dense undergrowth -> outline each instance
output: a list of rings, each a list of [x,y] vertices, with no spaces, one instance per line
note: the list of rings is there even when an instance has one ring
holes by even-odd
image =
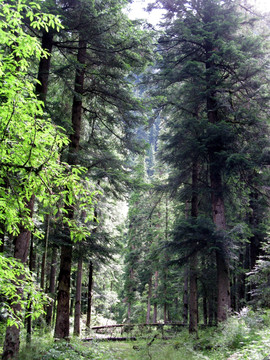
[[[237,360],[262,360],[270,354],[270,312],[256,312],[244,310],[239,314],[230,317],[228,321],[216,327],[201,329],[199,332],[198,337],[189,335],[187,330],[184,329],[177,333],[173,333],[162,334],[156,331],[148,332],[137,337],[138,341],[114,342],[108,342],[92,341],[88,342],[73,338],[68,342],[61,341],[55,342],[51,335],[43,330],[36,334],[32,341],[31,345],[26,345],[22,347],[18,360],[130,360],[141,360],[145,359],[154,360],[193,360],[197,359],[220,360],[230,359]]]

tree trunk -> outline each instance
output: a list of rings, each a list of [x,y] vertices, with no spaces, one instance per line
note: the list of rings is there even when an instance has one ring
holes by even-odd
[[[157,298],[158,294],[157,296],[158,286],[158,271],[155,271],[155,291],[154,300],[153,317],[153,323],[157,323]]]
[[[164,300],[163,305],[163,320],[165,324],[168,320],[168,316],[167,291],[168,271],[167,265],[169,258],[167,253],[165,253],[164,259],[163,278],[163,296]],[[169,216],[168,201],[168,197],[166,197],[165,210],[165,240],[166,244],[168,242],[169,226]]]
[[[163,305],[163,319],[164,323],[167,323],[167,302],[165,301]]]
[[[66,244],[61,246],[61,258],[59,280],[57,300],[57,307],[55,331],[55,338],[65,338],[69,336],[69,311],[70,289],[70,280],[72,260],[72,245],[70,237],[70,233],[68,229],[66,229],[67,240]],[[69,147],[68,163],[72,165],[76,164],[79,149],[82,113],[82,100],[84,80],[86,56],[86,41],[82,39],[82,34],[80,34],[77,61],[78,65],[76,71],[74,88],[75,94],[73,98],[72,113],[72,126],[73,132],[70,136],[71,141]],[[68,218],[73,219],[74,217],[74,209],[71,207],[67,208],[68,214]]]
[[[258,226],[262,223],[260,214],[259,210],[258,199],[258,194],[255,190],[251,191],[249,198],[250,198],[249,204],[250,208],[250,211],[249,222],[252,232],[253,230],[253,235],[250,239],[250,270],[254,269],[256,262],[258,259],[261,252],[261,241],[263,240],[259,234],[257,230],[258,230]],[[254,174],[250,177],[249,182],[254,185],[258,187],[257,175],[255,171],[254,170]]]
[[[48,32],[44,31],[42,35],[42,48],[47,51],[48,55],[46,58],[44,57],[41,58],[39,64],[38,77],[39,83],[37,83],[36,88],[36,92],[39,96],[40,100],[42,100],[45,104],[48,88],[49,72],[50,70],[51,56],[53,44],[53,30],[50,29]]]
[[[206,293],[203,297],[203,315],[204,325],[207,325],[208,323],[208,313],[207,304],[207,300]]]
[[[93,264],[91,260],[90,259],[89,268],[88,285],[87,305],[87,315],[86,324],[86,328],[90,329],[91,319],[92,300],[93,279]]]
[[[218,322],[226,320],[228,312],[230,308],[230,290],[229,271],[229,267],[227,262],[224,258],[224,256],[222,253],[221,255],[219,251],[216,251],[217,270],[218,286],[218,297],[217,302],[218,300],[217,314],[217,318]]]
[[[3,253],[4,252],[4,248],[5,232],[5,227],[3,223],[0,223],[0,253]]]
[[[196,254],[190,259],[189,286],[189,333],[197,333],[198,331],[198,302],[197,281],[197,256]]]
[[[74,304],[74,298],[72,295],[70,299],[69,312],[69,317],[72,317],[73,316]],[[71,288],[72,289],[73,289],[72,285]]]
[[[208,325],[211,326],[214,324],[214,320],[215,316],[214,311],[214,299],[210,296],[209,295],[208,302]]]
[[[131,321],[131,311],[132,301],[132,297],[134,290],[134,271],[132,267],[134,265],[132,264],[129,270],[129,277],[130,283],[128,291],[128,305],[127,318],[127,322],[130,323]],[[132,245],[132,250],[133,252],[135,248],[133,244]]]
[[[41,276],[41,280],[40,285],[43,290],[45,290],[45,277],[47,262],[48,243],[49,236],[50,222],[50,216],[46,214],[45,229],[44,246],[44,250],[42,258]]]
[[[198,302],[197,279],[197,253],[196,251],[190,259],[189,280],[189,333],[198,333]],[[195,220],[198,216],[198,163],[194,161],[192,168],[192,186],[191,209],[191,217]]]
[[[80,332],[81,308],[81,302],[82,282],[82,271],[83,261],[82,256],[81,254],[78,260],[77,276],[76,283],[76,287],[75,306],[74,325],[74,335],[79,336],[80,336]]]
[[[148,288],[147,305],[147,309],[146,324],[149,324],[150,322],[151,303],[152,293],[152,275],[151,273],[148,284],[149,288]]]
[[[56,270],[57,256],[58,256],[56,247],[53,247],[52,249],[51,260],[50,273],[49,290],[49,294],[52,299],[51,303],[47,306],[46,319],[46,324],[50,326],[52,322],[53,309],[54,305],[55,293],[55,288]]]
[[[246,282],[245,267],[244,254],[241,252],[239,255],[239,263],[241,270],[238,274],[237,277],[237,288],[238,308],[240,308],[246,300]],[[245,248],[247,248],[249,244],[245,244]],[[244,248],[243,251],[244,253]]]
[[[222,232],[226,230],[225,209],[223,195],[223,184],[220,163],[220,154],[223,150],[222,140],[218,141],[216,139],[208,144],[208,151],[209,163],[210,177],[211,197],[213,221],[218,231]],[[227,317],[227,313],[230,306],[230,284],[229,265],[227,255],[227,244],[221,242],[216,245],[220,248],[216,250],[217,276],[217,287],[218,291],[217,308],[217,317],[218,321],[224,321]],[[206,54],[206,86],[208,92],[206,102],[207,114],[209,123],[214,125],[219,123],[218,111],[218,107],[215,90],[216,86],[215,79],[218,71],[213,59],[214,44],[210,41],[205,44]],[[205,20],[206,23],[211,22],[211,14],[207,14]]]
[[[127,317],[127,323],[130,324],[131,320],[131,303],[129,300],[128,304]]]
[[[218,307],[217,314],[218,321],[222,321],[226,320],[228,311],[230,307],[230,284],[229,265],[227,255],[228,250],[226,242],[221,242],[217,244],[218,248],[216,252],[217,274],[218,301],[217,306]],[[222,177],[219,169],[216,164],[218,160],[216,154],[218,152],[218,148],[216,146],[209,151],[210,169],[211,198],[212,203],[212,207],[213,221],[219,231],[225,231],[226,227],[225,214],[225,209],[223,197],[223,192]]]
[[[231,283],[231,307],[234,312],[237,311],[238,311],[237,306],[237,278],[235,274],[232,276]]]
[[[222,321],[226,320],[228,311],[230,308],[230,284],[229,265],[227,255],[227,244],[223,242],[218,244],[218,248],[216,252],[217,274],[218,295],[217,302],[217,317],[218,321]],[[212,204],[213,220],[218,230],[223,231],[226,229],[225,213],[225,209],[224,202],[222,194],[222,180],[220,172],[214,164],[216,159],[214,154],[210,154],[210,176],[212,195]]]
[[[58,285],[56,318],[55,335],[53,335],[57,338],[65,338],[69,337],[69,313],[70,291],[70,278],[72,258],[72,244],[70,240],[70,243],[65,245],[61,245],[60,269]]]
[[[189,302],[188,295],[188,291],[189,273],[188,266],[186,266],[184,272],[184,281],[183,298],[183,311],[182,315],[183,319],[183,324],[187,324],[188,322],[188,313],[189,309],[188,302]]]
[[[31,234],[30,250],[29,259],[29,269],[32,274],[34,270],[34,249],[33,238],[33,234]],[[26,339],[28,343],[31,343],[32,329],[32,320],[31,316],[28,316],[26,319],[26,325],[27,335]],[[28,307],[27,311],[30,315],[32,308],[32,303],[31,301]]]
[[[166,323],[168,319],[167,316],[167,310],[168,312],[167,303],[167,286],[168,276],[167,271],[168,273],[167,265],[165,265],[165,267],[163,271],[163,280],[164,284],[163,289],[163,295],[164,299],[163,308],[163,319],[164,323]],[[168,259],[166,254],[165,257],[165,261],[167,264]]]

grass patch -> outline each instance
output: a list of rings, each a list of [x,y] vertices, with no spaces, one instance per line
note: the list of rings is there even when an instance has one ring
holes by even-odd
[[[270,354],[270,312],[257,312],[247,311],[228,318],[227,322],[221,324],[215,328],[209,328],[199,331],[199,337],[191,336],[186,329],[176,333],[163,333],[164,336],[168,335],[166,340],[162,337],[162,333],[159,330],[146,333],[137,334],[138,341],[114,342],[101,342],[97,341],[85,342],[73,337],[69,342],[61,341],[55,342],[52,336],[47,333],[41,332],[36,334],[33,339],[31,345],[22,346],[18,359],[19,360],[136,360],[225,360],[231,357],[236,360],[262,360]],[[24,338],[21,344],[25,343]]]

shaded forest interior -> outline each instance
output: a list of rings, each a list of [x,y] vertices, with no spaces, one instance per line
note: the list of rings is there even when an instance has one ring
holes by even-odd
[[[159,0],[149,6],[149,11],[158,8],[164,10],[160,25],[154,26],[142,20],[130,20],[127,14],[128,0],[58,0],[34,1],[0,0],[0,12],[0,109],[0,326],[2,330],[3,360],[14,359],[19,352],[23,325],[28,344],[37,330],[45,327],[57,339],[85,336],[91,331],[121,327],[124,332],[138,325],[143,335],[143,326],[155,327],[165,340],[164,329],[187,327],[190,334],[197,336],[199,327],[217,326],[244,309],[268,309],[270,305],[269,280],[269,189],[270,142],[269,131],[269,13],[262,14],[244,0]],[[153,343],[158,341],[155,337],[144,348],[148,357]]]

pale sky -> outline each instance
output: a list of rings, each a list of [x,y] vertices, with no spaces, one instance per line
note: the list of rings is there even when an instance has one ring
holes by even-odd
[[[253,0],[253,3],[254,1],[256,7],[260,10],[265,12],[266,11],[270,11],[270,0]]]
[[[146,0],[133,0],[133,2],[130,6],[130,11],[129,15],[131,19],[135,19],[142,18],[147,19],[150,23],[154,24],[154,25],[158,23],[162,15],[162,10],[153,10],[150,14],[144,11],[144,8],[146,8],[148,3],[154,1]],[[250,3],[254,3],[256,7],[257,8],[262,12],[270,12],[270,0],[249,0]]]
[[[144,0],[133,0],[133,2],[130,6],[130,10],[129,17],[132,19],[147,19],[150,23],[154,24],[154,25],[158,23],[162,15],[162,10],[157,10],[159,9],[154,10],[150,13],[144,11],[144,8],[146,8],[148,3],[152,1]]]

